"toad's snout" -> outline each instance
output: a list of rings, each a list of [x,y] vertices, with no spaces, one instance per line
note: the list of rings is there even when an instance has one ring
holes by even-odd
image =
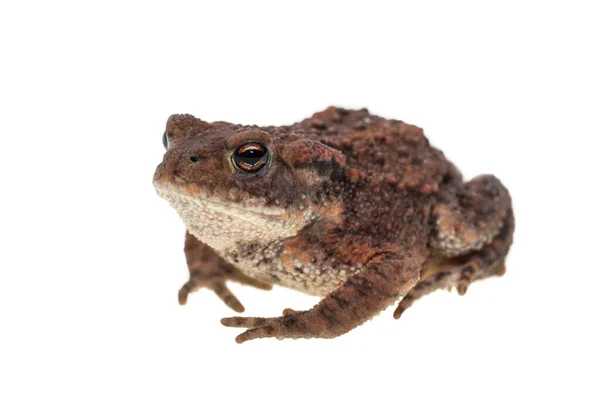
[[[155,184],[160,182],[165,183],[176,183],[181,180],[185,174],[193,173],[193,170],[200,167],[200,163],[202,158],[199,152],[191,151],[186,151],[174,149],[170,149],[164,156],[162,162],[157,167],[154,174],[153,181]]]

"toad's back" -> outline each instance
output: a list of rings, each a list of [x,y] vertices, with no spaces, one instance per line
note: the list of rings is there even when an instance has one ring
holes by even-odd
[[[442,152],[430,146],[421,128],[398,120],[386,119],[371,114],[365,109],[351,111],[334,107],[330,107],[290,127],[293,130],[301,130],[318,136],[322,142],[341,151],[346,157],[349,178],[354,181],[370,177],[369,181],[376,185],[383,182],[392,183],[399,188],[419,188],[424,192],[436,191],[444,180],[459,175],[452,164],[446,160]]]

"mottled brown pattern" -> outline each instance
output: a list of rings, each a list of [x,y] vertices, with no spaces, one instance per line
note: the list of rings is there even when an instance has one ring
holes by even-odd
[[[282,316],[271,318],[224,318],[223,325],[249,329],[237,338],[238,342],[264,337],[291,338],[336,337],[361,324],[404,296],[393,316],[398,317],[417,299],[440,287],[454,287],[463,295],[473,281],[502,273],[514,230],[514,221],[509,193],[498,179],[490,175],[483,175],[465,183],[456,167],[445,158],[442,152],[431,147],[421,128],[395,120],[388,120],[371,114],[366,110],[348,110],[332,107],[292,126],[276,127],[243,126],[224,122],[208,123],[188,115],[173,115],[167,123],[168,149],[153,178],[157,191],[177,209],[191,233],[186,236],[186,253],[191,280],[180,290],[180,303],[185,303],[188,293],[201,287],[209,287],[237,312],[244,308],[224,284],[228,279],[267,289],[270,282],[322,296],[322,301],[307,311],[285,310]],[[260,143],[269,153],[268,163],[254,172],[240,171],[230,155],[246,143]]]

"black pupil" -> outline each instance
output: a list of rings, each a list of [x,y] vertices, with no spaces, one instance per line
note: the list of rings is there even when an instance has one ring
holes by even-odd
[[[264,156],[265,152],[265,150],[252,148],[253,149],[248,149],[244,151],[241,153],[239,153],[237,158],[239,162],[244,162],[253,165],[260,161],[263,156]]]
[[[162,140],[164,148],[167,149],[168,149],[168,143],[166,130],[163,134]]]

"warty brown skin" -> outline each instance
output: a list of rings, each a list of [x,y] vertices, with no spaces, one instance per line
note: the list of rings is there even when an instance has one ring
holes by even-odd
[[[196,202],[174,202],[190,231],[186,232],[185,253],[191,277],[179,292],[180,303],[185,304],[189,293],[204,287],[211,289],[232,309],[241,313],[243,306],[224,284],[228,279],[267,290],[275,283],[322,296],[322,300],[309,311],[284,310],[283,316],[270,318],[225,317],[222,322],[225,326],[249,328],[235,339],[240,343],[254,338],[332,338],[347,332],[402,298],[394,314],[397,318],[420,297],[439,288],[455,287],[462,296],[473,281],[504,273],[504,262],[512,241],[514,221],[509,193],[498,179],[486,174],[467,182],[441,152],[431,146],[420,128],[395,120],[388,120],[371,114],[366,110],[348,110],[332,107],[294,125],[282,127],[241,126],[224,122],[208,123],[188,115],[174,115],[168,120],[166,130],[169,148],[155,173],[154,182],[161,193],[182,192],[186,198],[206,198],[232,210],[219,215],[235,215],[241,209],[262,215],[260,210],[283,211],[282,217],[267,217],[292,226],[271,237],[268,230],[259,235],[250,227],[248,235],[227,235],[228,230],[189,210]],[[259,143],[269,150],[269,160],[259,171],[245,172],[236,167],[232,154],[246,143]],[[205,234],[202,224],[209,224],[216,234]],[[236,226],[235,218],[227,223]]]

